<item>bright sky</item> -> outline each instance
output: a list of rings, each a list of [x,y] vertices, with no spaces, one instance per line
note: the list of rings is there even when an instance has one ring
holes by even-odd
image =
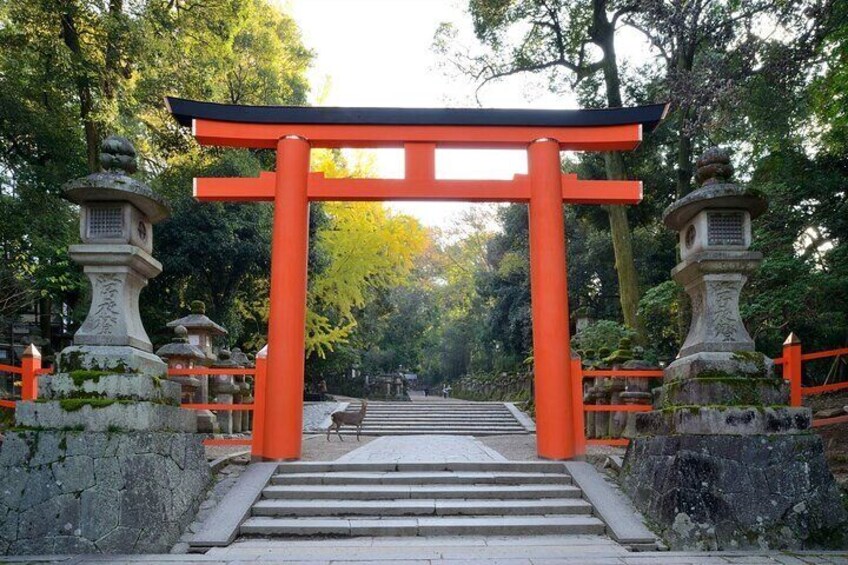
[[[473,107],[475,86],[469,81],[447,76],[438,66],[438,56],[431,50],[434,34],[441,22],[452,22],[473,45],[470,18],[464,11],[468,0],[280,0],[299,24],[305,45],[316,53],[316,59],[309,76],[313,89],[313,104],[329,106],[424,107]],[[511,178],[513,174],[526,172],[526,158],[523,151],[438,150],[436,158],[437,178]],[[576,108],[575,99],[552,95],[528,76],[520,76],[489,85],[480,93],[480,103],[486,107],[519,108]],[[416,216],[426,225],[444,227],[450,225],[456,216],[471,205],[459,203],[407,203],[390,203],[391,208]],[[402,150],[381,150],[376,152],[378,174],[388,178],[403,176]]]

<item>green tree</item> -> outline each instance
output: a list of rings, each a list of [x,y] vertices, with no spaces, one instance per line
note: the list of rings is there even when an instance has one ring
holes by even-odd
[[[218,230],[245,244],[243,250],[221,255],[219,267],[229,274],[210,288],[193,288],[209,265],[192,264],[192,259],[209,258],[196,253],[209,243],[202,225],[191,231],[175,229],[216,209],[203,209],[190,200],[190,174],[202,171],[251,172],[271,165],[266,154],[199,149],[186,131],[176,126],[162,105],[165,93],[228,102],[268,104],[304,104],[307,86],[305,72],[312,54],[303,47],[294,21],[264,0],[224,0],[206,3],[110,0],[104,3],[87,0],[63,0],[59,2],[19,2],[0,0],[0,201],[6,220],[0,228],[0,241],[11,271],[24,277],[42,301],[75,305],[85,287],[77,269],[67,261],[67,246],[76,240],[76,211],[59,197],[59,188],[66,181],[98,169],[99,143],[107,133],[117,132],[129,136],[143,157],[141,174],[172,199],[177,215],[170,223],[156,227],[159,235],[179,235],[172,248],[157,234],[166,265],[178,265],[185,277],[166,289],[161,283],[145,293],[145,302],[164,304],[189,294],[211,294],[210,302],[224,303],[228,294],[247,291],[232,287],[254,282],[237,270],[253,274],[265,259],[260,246],[267,238],[263,213],[247,207],[219,207]],[[160,290],[170,296],[151,296]],[[170,310],[179,310],[179,299]],[[158,317],[150,327],[158,329]]]

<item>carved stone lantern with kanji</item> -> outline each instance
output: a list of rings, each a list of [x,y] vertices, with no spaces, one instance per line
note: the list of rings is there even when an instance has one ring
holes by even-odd
[[[622,468],[621,485],[637,507],[658,527],[673,549],[726,549],[798,548],[830,532],[843,530],[848,516],[839,501],[838,487],[827,469],[821,438],[811,432],[810,408],[789,405],[789,386],[773,369],[773,361],[757,350],[743,323],[739,309],[740,290],[762,260],[762,254],[751,250],[751,220],[764,212],[767,204],[760,194],[731,180],[732,169],[728,154],[714,147],[697,160],[699,188],[671,205],[664,214],[665,225],[680,233],[681,261],[672,271],[672,277],[684,287],[692,304],[691,328],[676,360],[664,369],[663,385],[656,390],[652,411],[636,413],[627,434],[632,437]]]
[[[162,266],[151,254],[153,250],[153,224],[166,219],[170,213],[165,201],[142,182],[129,176],[137,170],[134,147],[124,138],[111,136],[103,142],[100,157],[104,170],[70,182],[64,188],[64,196],[80,206],[80,235],[82,243],[69,247],[70,258],[82,266],[92,285],[92,298],[88,316],[74,336],[74,344],[60,353],[59,364],[62,370],[87,369],[118,370],[159,375],[165,372],[165,364],[156,356],[139,314],[139,295],[149,280],[162,272]]]
[[[676,202],[666,210],[664,220],[666,226],[679,232],[681,261],[672,272],[673,278],[685,287],[692,303],[692,323],[687,337],[679,353],[681,359],[693,354],[746,351],[754,351],[754,343],[743,324],[738,308],[739,296],[748,276],[757,269],[762,259],[762,253],[751,250],[751,221],[765,211],[767,206],[765,199],[742,185],[730,181],[733,171],[728,154],[716,147],[706,151],[698,161],[696,180],[701,184],[699,188]]]

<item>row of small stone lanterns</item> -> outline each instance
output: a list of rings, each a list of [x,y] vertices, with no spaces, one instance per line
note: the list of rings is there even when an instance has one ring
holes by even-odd
[[[598,377],[584,385],[584,405],[650,405],[652,398],[647,380],[642,378],[628,378]],[[581,352],[583,366],[587,369],[640,370],[653,369],[648,362],[635,358],[630,339],[622,337],[615,352],[603,347],[597,351],[589,350]],[[590,439],[618,439],[626,436],[625,430],[632,429],[636,412],[624,412],[590,411],[585,414],[585,438]]]
[[[213,339],[228,334],[227,330],[207,317],[203,301],[192,301],[190,315],[169,322],[167,326],[174,329],[175,335],[171,342],[157,350],[156,355],[167,361],[169,369],[190,369],[200,367],[207,367],[215,369],[241,369],[252,366],[251,360],[238,347],[232,350],[222,349],[216,354],[213,348]],[[253,379],[243,375],[217,374],[192,376],[169,376],[169,380],[179,383],[182,388],[182,403],[187,404],[249,404],[253,402]],[[252,430],[252,414],[248,411],[216,410],[196,410],[198,432],[230,434],[246,432]]]

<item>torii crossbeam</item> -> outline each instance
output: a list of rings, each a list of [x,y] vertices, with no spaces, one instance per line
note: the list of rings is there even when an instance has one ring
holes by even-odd
[[[562,204],[637,204],[643,198],[640,181],[586,181],[561,172],[560,150],[600,151],[632,150],[641,142],[643,132],[653,130],[665,115],[666,105],[596,110],[537,110],[340,108],[237,106],[166,98],[167,107],[182,125],[189,126],[199,142],[206,145],[277,149],[276,172],[262,172],[258,178],[195,178],[194,196],[201,201],[274,201],[267,371],[264,394],[266,413],[254,415],[263,440],[253,442],[253,456],[274,460],[293,460],[301,457],[309,201],[415,200],[529,202],[530,258],[538,455],[552,460],[573,458],[583,437],[582,416],[574,411],[570,362],[565,243]],[[367,148],[403,147],[405,155],[405,179],[330,179],[309,170],[310,148]],[[435,178],[435,149],[442,148],[527,149],[529,173],[506,180],[443,180]]]

